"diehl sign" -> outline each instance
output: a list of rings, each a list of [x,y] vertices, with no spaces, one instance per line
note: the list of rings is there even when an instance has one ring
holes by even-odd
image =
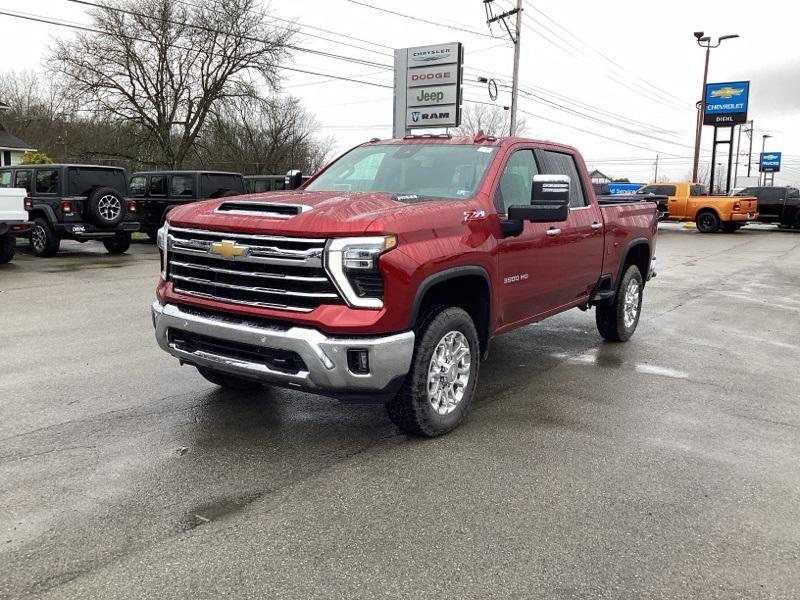
[[[780,171],[781,163],[781,152],[766,152],[760,154],[759,169],[762,172],[774,173]]]
[[[747,115],[749,91],[749,81],[741,81],[739,82],[711,83],[706,85],[704,103],[704,124],[721,127],[747,122]]]

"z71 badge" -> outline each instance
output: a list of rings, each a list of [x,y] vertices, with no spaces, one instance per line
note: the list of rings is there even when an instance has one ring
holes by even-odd
[[[462,223],[466,223],[475,221],[484,220],[486,216],[485,210],[472,209],[474,210],[466,211],[462,214],[464,215]]]

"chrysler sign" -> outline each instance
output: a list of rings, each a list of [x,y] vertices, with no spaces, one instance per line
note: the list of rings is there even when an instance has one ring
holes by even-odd
[[[403,137],[410,129],[421,128],[437,128],[459,126],[461,116],[463,47],[459,43],[451,43],[395,50],[394,123],[393,133],[395,137]]]

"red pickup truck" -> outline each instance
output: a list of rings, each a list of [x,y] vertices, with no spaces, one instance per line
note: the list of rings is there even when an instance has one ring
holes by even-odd
[[[162,270],[152,311],[158,344],[182,363],[195,366],[204,378],[223,387],[238,388],[271,384],[347,399],[383,400],[394,423],[408,433],[427,436],[444,434],[460,424],[475,393],[479,367],[493,337],[572,308],[595,308],[598,331],[607,340],[626,341],[638,324],[644,286],[654,272],[657,205],[645,201],[597,204],[582,156],[572,147],[518,138],[493,138],[480,133],[474,137],[427,135],[364,143],[341,156],[297,190],[211,200],[173,209],[158,236]]]

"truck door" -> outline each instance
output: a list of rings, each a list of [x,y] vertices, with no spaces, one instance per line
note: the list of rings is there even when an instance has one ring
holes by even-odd
[[[768,222],[778,221],[780,216],[785,198],[786,188],[778,187],[764,187],[759,190],[758,195],[758,209],[761,221]]]
[[[552,174],[567,175],[570,179],[570,209],[567,221],[556,225],[560,232],[557,237],[561,245],[561,269],[560,276],[563,284],[559,294],[559,304],[564,305],[587,297],[595,286],[601,274],[604,248],[604,235],[603,218],[598,205],[590,201],[590,196],[579,173],[574,155],[568,153],[537,149],[536,156],[540,171],[544,174]]]
[[[499,179],[495,184],[494,203],[501,223],[515,227],[521,227],[521,231],[503,234],[498,243],[498,254],[499,292],[502,326],[530,319],[558,307],[561,261],[561,248],[558,236],[551,233],[560,226],[556,223],[507,222],[508,206],[529,204],[533,177],[538,172],[532,148],[519,148],[509,156]]]

